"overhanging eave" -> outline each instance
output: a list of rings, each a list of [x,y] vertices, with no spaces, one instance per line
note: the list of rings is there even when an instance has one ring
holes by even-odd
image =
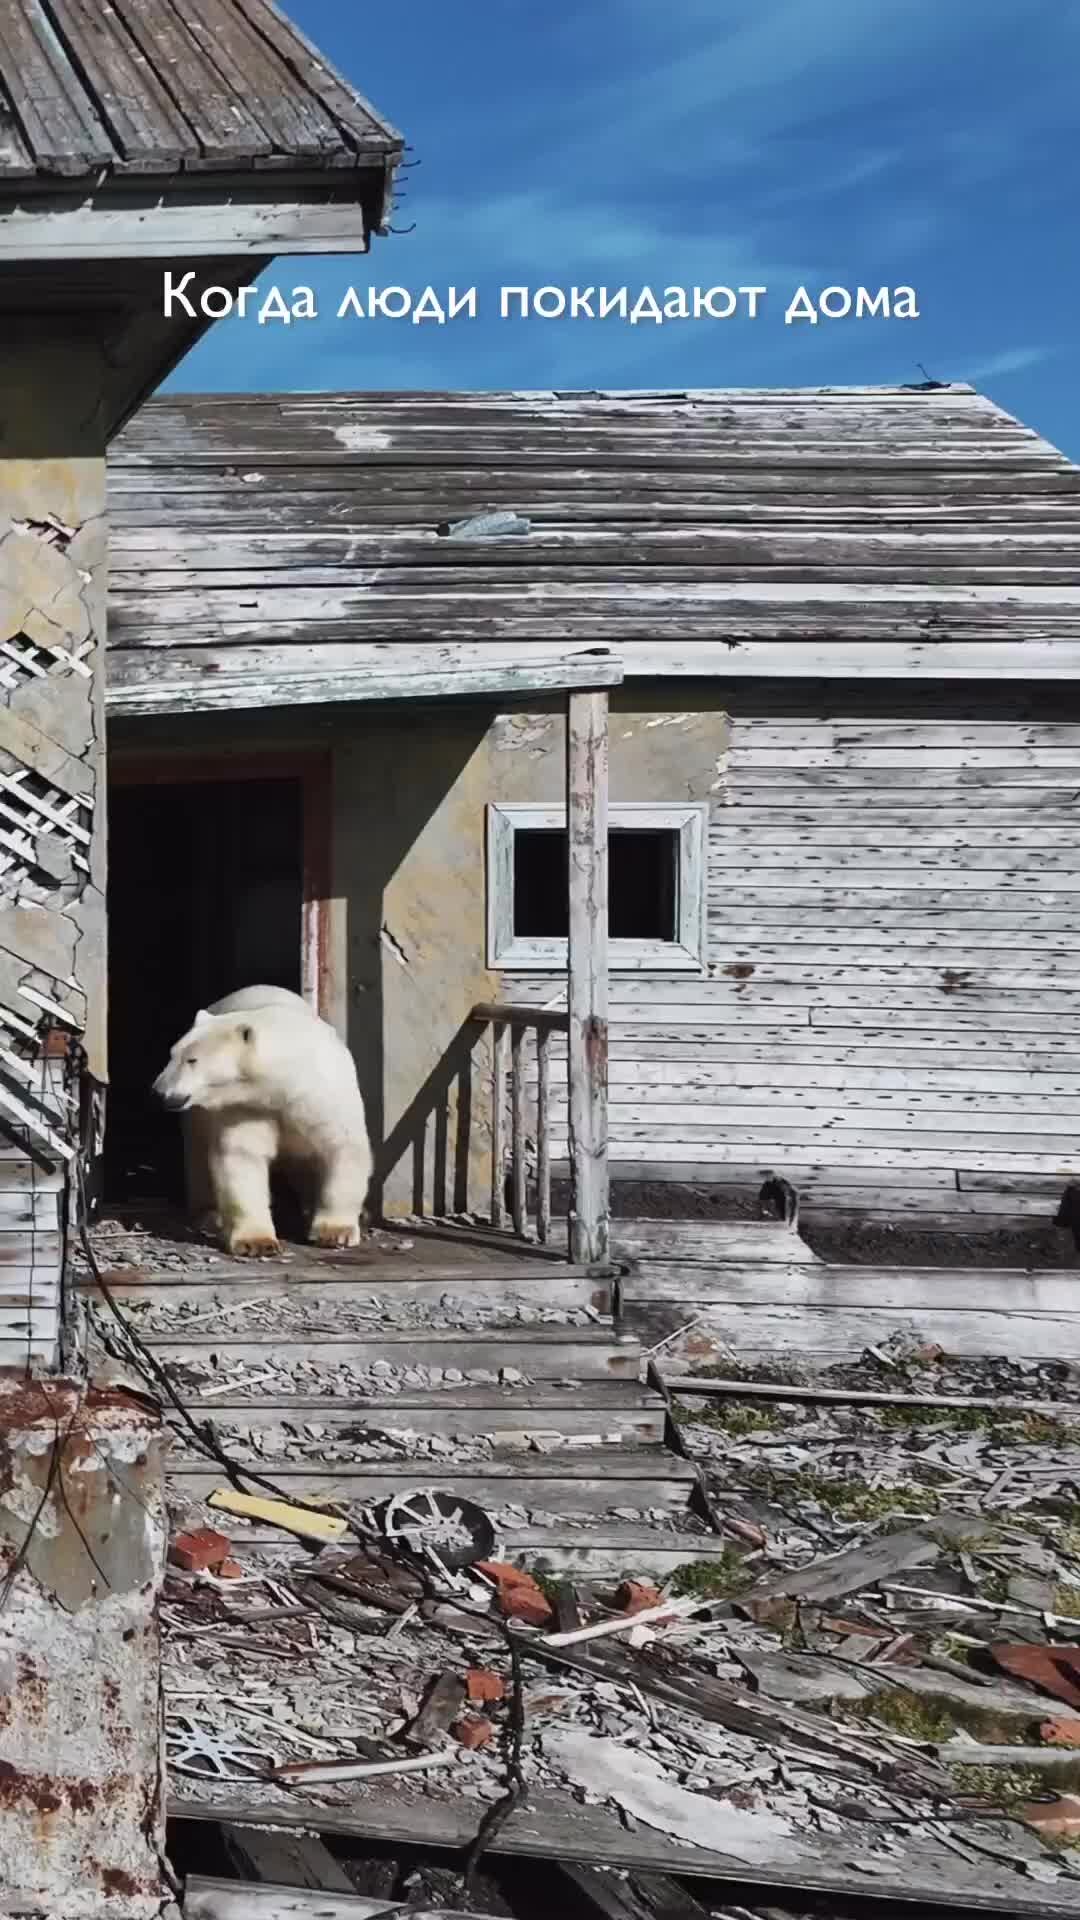
[[[39,190],[0,193],[0,261],[63,261],[74,268],[81,261],[215,258],[220,256],[367,252],[372,235],[381,231],[387,218],[396,154],[381,157],[369,167],[313,173],[169,178],[155,181],[86,183],[46,193]]]
[[[550,658],[457,667],[415,665],[405,670],[317,672],[289,668],[285,650],[269,651],[265,671],[232,676],[212,671],[178,676],[168,656],[154,650],[138,657],[138,676],[107,685],[106,704],[110,718],[322,705],[494,697],[503,698],[615,687],[624,681],[623,663],[606,648],[553,652]]]

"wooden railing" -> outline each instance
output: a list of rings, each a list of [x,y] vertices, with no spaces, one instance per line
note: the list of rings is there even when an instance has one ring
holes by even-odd
[[[507,1227],[507,1078],[510,1086],[509,1115],[510,1223],[515,1234],[524,1239],[528,1231],[527,1082],[526,1035],[535,1034],[536,1074],[535,1146],[536,1154],[536,1229],[538,1242],[547,1245],[551,1234],[550,1036],[569,1031],[568,1013],[531,1007],[494,1003],[474,1006],[472,1019],[491,1028],[493,1048],[491,1222],[496,1230]]]

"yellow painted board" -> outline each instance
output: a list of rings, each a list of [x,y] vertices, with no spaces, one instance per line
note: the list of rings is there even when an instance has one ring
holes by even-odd
[[[210,1495],[207,1504],[212,1508],[250,1519],[263,1521],[303,1537],[324,1540],[337,1539],[348,1532],[348,1522],[334,1515],[319,1513],[275,1500],[242,1494],[228,1489],[219,1489]]]

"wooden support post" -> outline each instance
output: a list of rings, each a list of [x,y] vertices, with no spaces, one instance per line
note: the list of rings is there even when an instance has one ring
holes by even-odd
[[[606,1261],[609,1249],[608,1084],[608,697],[606,691],[570,693],[567,720],[567,800],[569,924],[568,957],[568,1046],[569,1156],[571,1173],[570,1258],[578,1265]]]
[[[525,1028],[515,1025],[511,1037],[511,1146],[512,1220],[514,1233],[519,1237],[524,1237],[527,1225],[526,1141],[526,1091],[524,1050]]]
[[[492,1097],[491,1225],[494,1229],[503,1229],[506,1223],[505,1178],[505,1103],[509,1033],[507,1023],[495,1020],[492,1027],[492,1054],[493,1062]]]
[[[537,1168],[537,1236],[540,1243],[546,1245],[550,1242],[552,1201],[551,1190],[550,1135],[550,1031],[540,1027],[536,1034],[537,1064],[537,1110],[536,1133]]]

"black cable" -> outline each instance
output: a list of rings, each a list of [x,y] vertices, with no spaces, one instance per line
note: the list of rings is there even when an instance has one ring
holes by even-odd
[[[244,1480],[267,1491],[285,1504],[325,1516],[331,1509],[282,1490],[275,1482],[236,1463],[217,1440],[208,1421],[205,1426],[196,1421],[179,1396],[167,1372],[131,1324],[100,1271],[88,1229],[82,1156],[76,1159],[80,1241],[94,1282],[121,1330],[133,1367],[149,1385],[156,1384],[175,1410],[200,1451],[223,1469],[234,1487]],[[449,1604],[487,1626],[496,1625],[506,1645],[511,1665],[510,1737],[507,1758],[507,1792],[485,1812],[467,1857],[463,1879],[465,1891],[469,1893],[481,1858],[526,1793],[527,1786],[522,1769],[522,1750],[525,1727],[524,1686],[519,1650],[513,1630],[500,1617],[464,1605],[453,1596],[437,1589],[422,1561],[417,1567],[428,1598],[440,1604]],[[366,1538],[349,1515],[344,1516],[351,1532],[361,1545]]]
[[[79,1191],[79,1230],[81,1245],[95,1283],[121,1330],[130,1363],[151,1388],[159,1391],[174,1409],[198,1450],[220,1468],[237,1491],[244,1481],[267,1492],[284,1504],[325,1516],[332,1511],[327,1506],[286,1491],[273,1481],[233,1460],[218,1440],[209,1421],[203,1424],[195,1419],[178,1394],[168,1373],[134,1328],[106,1282],[98,1264],[87,1226],[83,1170],[80,1161],[76,1172]]]

